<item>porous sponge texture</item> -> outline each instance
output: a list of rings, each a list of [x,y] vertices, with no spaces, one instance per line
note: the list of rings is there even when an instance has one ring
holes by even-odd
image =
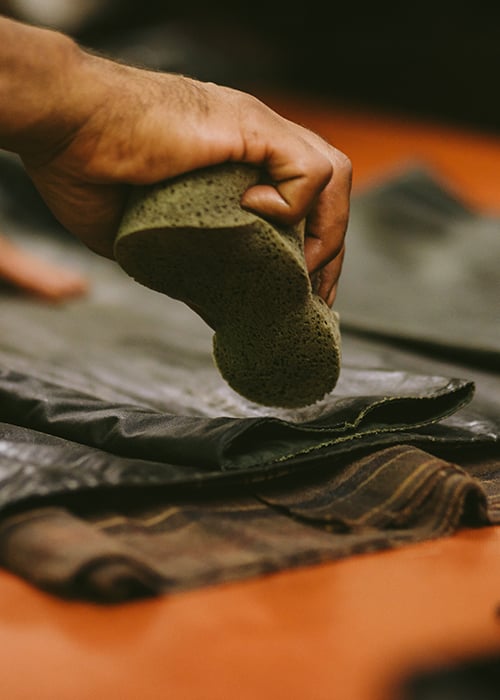
[[[287,227],[279,227],[240,207],[240,200],[246,189],[259,181],[259,170],[248,165],[225,164],[198,170],[154,186],[136,188],[126,209],[115,242],[115,258],[122,268],[139,283],[184,302],[197,312],[213,330],[213,358],[222,376],[234,390],[249,400],[267,406],[298,408],[320,400],[335,387],[340,369],[341,347],[338,317],[312,289],[304,258],[304,224]]]

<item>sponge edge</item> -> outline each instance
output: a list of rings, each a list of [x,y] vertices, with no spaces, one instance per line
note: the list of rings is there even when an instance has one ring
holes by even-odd
[[[279,227],[240,207],[240,200],[245,190],[259,181],[259,171],[250,165],[225,164],[194,171],[154,186],[136,188],[125,211],[115,242],[115,258],[124,271],[142,285],[182,301],[196,311],[215,332],[213,338],[213,355],[216,366],[227,383],[246,399],[267,406],[287,408],[299,408],[319,401],[336,386],[340,369],[340,337],[338,317],[312,289],[304,258],[304,222],[291,227]]]

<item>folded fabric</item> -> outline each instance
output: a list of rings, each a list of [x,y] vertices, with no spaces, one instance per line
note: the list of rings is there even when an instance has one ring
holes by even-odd
[[[371,453],[358,460],[322,468],[298,480],[296,475],[254,487],[240,485],[238,489],[206,491],[174,498],[164,489],[102,492],[92,499],[86,494],[62,503],[40,505],[5,516],[0,520],[0,563],[21,577],[54,594],[106,602],[118,602],[144,596],[164,594],[343,558],[352,554],[385,549],[446,535],[464,526],[484,526],[500,521],[499,507],[491,506],[479,480],[462,468],[411,446],[401,444]],[[498,495],[500,484],[500,454],[496,459],[476,465],[478,472],[482,469]]]
[[[14,371],[4,370],[0,375],[0,420],[105,450],[113,454],[145,460],[162,461],[201,468],[227,470],[257,467],[277,463],[315,451],[333,450],[346,442],[388,434],[396,434],[402,431],[427,425],[451,414],[471,399],[473,385],[463,380],[422,376],[398,372],[345,370],[355,392],[365,383],[372,394],[332,397],[320,416],[311,421],[295,423],[268,416],[244,418],[219,417],[213,418],[177,415],[138,405],[110,403],[83,392]],[[377,382],[391,387],[392,395],[376,394]]]

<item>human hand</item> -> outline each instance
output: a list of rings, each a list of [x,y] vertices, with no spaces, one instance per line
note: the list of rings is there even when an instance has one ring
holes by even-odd
[[[63,225],[94,251],[106,257],[113,257],[113,244],[130,186],[152,184],[197,168],[230,161],[259,165],[266,174],[266,181],[247,190],[242,200],[242,206],[278,223],[291,224],[306,218],[305,254],[308,271],[318,279],[317,291],[329,305],[333,303],[344,252],[344,240],[348,221],[351,180],[351,165],[348,158],[313,132],[282,117],[253,96],[231,88],[198,81],[179,75],[149,71],[125,65],[88,53],[74,46],[59,83],[59,103],[49,129],[20,154],[31,177],[50,208]]]

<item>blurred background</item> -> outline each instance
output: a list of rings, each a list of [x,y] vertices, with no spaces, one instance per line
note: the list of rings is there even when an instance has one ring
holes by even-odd
[[[0,9],[3,13],[31,23],[61,29],[89,48],[151,68],[173,71],[251,91],[278,90],[330,100],[349,106],[366,108],[475,128],[492,133],[500,133],[500,3],[457,3],[423,0],[413,3],[363,3],[310,0],[303,4],[262,1],[240,4],[226,0],[172,3],[158,0],[0,0]]]

